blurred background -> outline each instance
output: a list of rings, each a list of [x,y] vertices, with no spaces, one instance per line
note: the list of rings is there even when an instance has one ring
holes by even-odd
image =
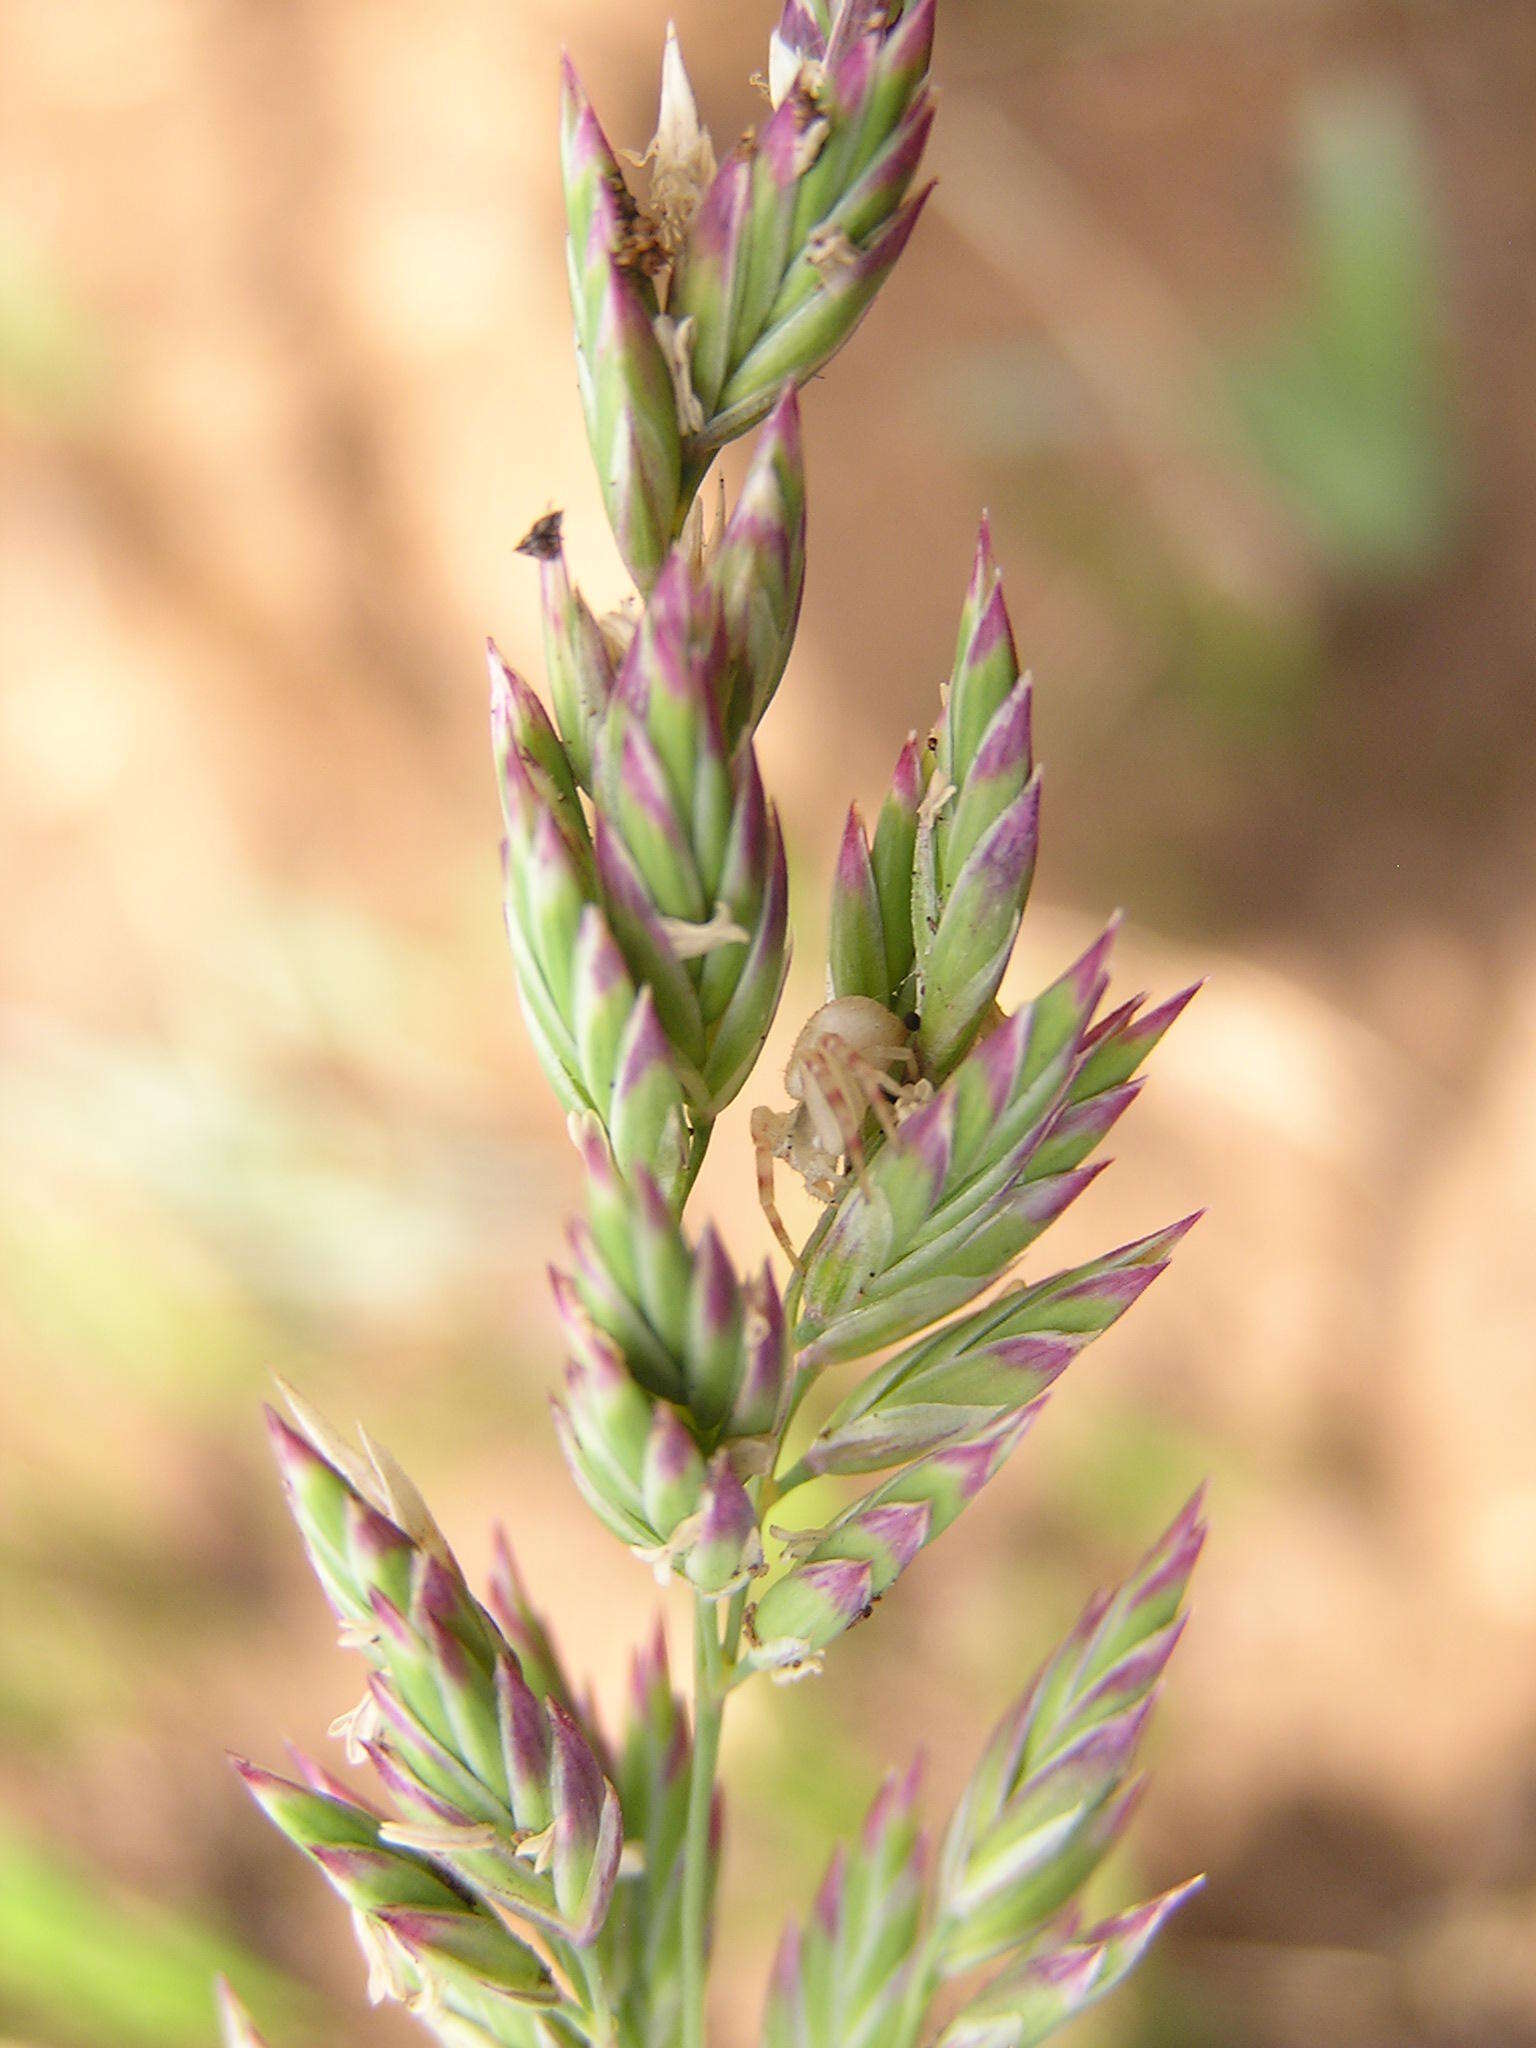
[[[775,1054],[818,999],[826,876],[848,796],[875,802],[906,729],[934,716],[981,506],[990,504],[1048,769],[1047,841],[1011,992],[1040,985],[1123,903],[1122,986],[1211,982],[1159,1056],[1108,1177],[1042,1248],[1054,1266],[1208,1203],[1212,1212],[1148,1302],[1074,1371],[1005,1477],[814,1685],[744,1703],[727,1746],[734,1798],[718,2042],[746,2048],[776,1927],[888,1764],[928,1745],[938,1813],[990,1722],[1093,1582],[1122,1569],[1209,1472],[1215,1530],[1160,1723],[1157,1782],[1123,1883],[1212,1878],[1140,1985],[1073,2038],[1114,2048],[1510,2048],[1536,2042],[1536,925],[1536,10],[1524,0],[945,0],[935,205],[866,328],[809,396],[812,564],[799,652],[762,742],[798,872],[799,954]],[[357,1690],[283,1516],[257,1419],[273,1368],[394,1446],[475,1570],[505,1515],[536,1591],[606,1700],[658,1595],[576,1503],[544,1415],[558,1354],[543,1278],[577,1178],[517,1016],[502,936],[480,635],[538,673],[534,574],[511,545],[554,502],[590,593],[618,593],[573,391],[554,169],[557,47],[569,41],[616,140],[649,137],[664,8],[602,0],[0,0],[0,850],[5,877],[0,997],[0,2035],[31,2048],[187,2048],[212,2040],[208,1974],[229,1967],[283,2048],[403,2043],[410,2024],[367,2011],[346,1917],[231,1782],[224,1745],[276,1763],[285,1733],[315,1748]],[[771,7],[673,0],[706,115],[724,141],[754,117]],[[780,1093],[769,1066],[717,1139],[700,1196],[742,1254],[760,1254],[745,1110]]]

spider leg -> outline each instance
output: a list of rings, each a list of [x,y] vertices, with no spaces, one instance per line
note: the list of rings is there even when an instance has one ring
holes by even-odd
[[[771,1141],[755,1127],[752,1133],[754,1146],[757,1190],[760,1205],[774,1235],[795,1269],[799,1269],[801,1261],[777,1207],[775,1183],[775,1155]]]
[[[897,1119],[887,1101],[898,1102],[903,1092],[903,1084],[897,1083],[879,1064],[841,1038],[824,1043],[827,1058],[838,1066],[841,1078],[851,1093],[862,1096],[886,1137],[894,1137],[897,1127]],[[909,1049],[903,1048],[908,1058],[914,1057]]]
[[[866,1162],[860,1134],[868,1105],[839,1057],[850,1050],[842,1040],[829,1034],[801,1055],[809,1077],[820,1091],[835,1125],[845,1153],[862,1186],[866,1185]]]
[[[882,1057],[891,1061],[902,1060],[908,1069],[909,1078],[900,1082],[878,1068],[879,1084],[891,1099],[894,1125],[898,1126],[913,1110],[934,1096],[933,1084],[919,1073],[919,1062],[914,1048],[906,1046],[894,1049]]]

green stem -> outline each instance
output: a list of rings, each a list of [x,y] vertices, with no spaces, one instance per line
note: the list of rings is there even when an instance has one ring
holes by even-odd
[[[713,465],[718,450],[684,447],[681,466],[680,485],[671,538],[674,543],[680,538],[694,503]]]
[[[816,1479],[819,1475],[807,1467],[802,1458],[775,1479],[775,1499],[782,1498]]]
[[[701,1597],[695,1603],[695,1671],[693,1751],[685,1841],[681,1937],[683,2048],[704,2048],[706,2009],[706,1941],[710,1894],[710,1844],[713,1800],[724,1706],[722,1646],[713,1604]]]
[[[730,1600],[727,1611],[723,1645],[722,1687],[725,1692],[730,1689],[730,1675],[739,1647],[748,1595],[747,1588],[741,1588]]]
[[[783,1297],[783,1302],[786,1327],[792,1331],[798,1317],[800,1300],[803,1289],[804,1265],[803,1260],[795,1267]]]
[[[695,1125],[691,1133],[683,1180],[677,1204],[679,1214],[692,1191],[707,1152],[715,1124],[712,1119]]]

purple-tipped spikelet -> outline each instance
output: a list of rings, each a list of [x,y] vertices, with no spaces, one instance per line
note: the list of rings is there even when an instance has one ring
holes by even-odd
[[[871,847],[871,860],[883,930],[889,996],[884,1000],[897,1014],[904,1015],[914,991],[908,987],[916,957],[911,915],[912,872],[924,789],[920,751],[915,733],[908,738],[897,761],[890,789],[881,807]]]
[[[570,1348],[562,1394],[551,1406],[556,1434],[579,1491],[611,1532],[632,1548],[645,1552],[665,1542],[670,1531],[656,1531],[647,1520],[642,1487],[646,1450],[655,1413],[654,1404],[626,1373],[621,1355],[590,1323],[571,1289],[553,1275],[557,1302]]]
[[[1038,1933],[1078,1891],[1128,1824],[1141,1788],[1130,1774],[1159,1679],[1183,1628],[1179,1610],[1205,1533],[1197,1494],[1117,1593],[1091,1602],[1074,1631],[997,1730],[952,1822],[940,1864],[941,1967],[950,1975],[986,1962]]]
[[[483,1994],[533,2007],[552,2005],[558,1993],[543,1957],[511,1931],[491,1905],[476,1898],[416,1850],[392,1844],[378,1821],[363,1808],[312,1791],[238,1760],[236,1766],[253,1798],[280,1832],[311,1857],[353,1913],[370,1967],[371,1989],[409,2001],[436,1997],[447,2011],[472,2020]],[[434,1938],[399,1940],[403,1928],[419,1936],[430,1926]]]
[[[760,1569],[762,1552],[756,1517],[728,1448],[706,1460],[680,1409],[649,1391],[630,1370],[624,1353],[595,1322],[583,1298],[582,1283],[557,1273],[553,1278],[557,1304],[570,1346],[563,1395],[554,1408],[557,1435],[579,1490],[607,1528],[656,1569],[659,1579],[680,1572],[701,1593],[715,1599],[732,1592]],[[594,1263],[585,1261],[588,1289],[597,1275]]]
[[[664,1635],[659,1622],[634,1655],[628,1690],[626,1724],[616,1772],[629,1840],[625,1866],[603,1941],[603,1955],[626,2044],[675,2041],[679,2022],[681,1911],[693,1749],[688,1713],[672,1684]],[[712,1898],[719,1851],[719,1802],[716,1794],[708,1837],[707,1898]]]
[[[765,1668],[795,1667],[817,1652],[879,1600],[923,1548],[943,1534],[1000,1468],[1039,1412],[1040,1400],[966,1442],[949,1443],[906,1465],[899,1473],[842,1511],[826,1528],[794,1542],[797,1561],[756,1599],[749,1617],[756,1663]],[[818,1623],[814,1639],[802,1633],[806,1604],[803,1585],[820,1586],[830,1565],[854,1566],[864,1573],[864,1599],[858,1612],[829,1611]]]
[[[1086,1930],[1043,1943],[1015,1967],[1004,1972],[964,2009],[940,2036],[935,2048],[1033,2048],[1118,1986],[1134,1970],[1167,1920],[1201,1888],[1203,1880],[1195,1879]]]
[[[763,1554],[756,1509],[727,1453],[719,1451],[711,1461],[706,1474],[699,1513],[699,1525],[686,1554],[684,1573],[699,1594],[714,1599],[736,1591],[761,1571]]]
[[[633,195],[570,62],[565,66],[561,128],[569,271],[582,402],[608,516],[625,562],[643,591],[649,589],[686,521],[691,501],[714,452],[762,421],[786,387],[805,383],[848,339],[901,255],[927,195],[911,193],[934,115],[926,80],[932,50],[933,0],[922,0],[890,21],[849,8],[831,47],[780,23],[769,64],[782,91],[760,134],[746,136],[718,170],[673,38],[669,39],[648,201]]]
[[[507,834],[504,851],[505,914],[525,1020],[547,1075],[569,1110],[596,1113],[624,1164],[644,1162],[659,1182],[674,1190],[682,1177],[687,1139],[684,1088],[672,1042],[661,1027],[651,990],[635,983],[615,935],[612,911],[604,901],[599,862],[566,752],[538,701],[491,647],[492,735]]]
[[[574,779],[590,794],[594,738],[614,689],[615,667],[612,654],[597,618],[572,584],[563,549],[559,513],[541,519],[519,545],[519,551],[538,561],[546,672],[556,720]]]
[[[822,1652],[838,1637],[870,1614],[874,1595],[874,1571],[868,1560],[838,1558],[809,1562],[785,1574],[768,1590],[766,1616],[760,1615],[761,1602],[748,1609],[747,1632],[753,1647],[750,1656],[758,1668],[792,1672],[809,1665],[815,1668]]]
[[[828,981],[834,997],[865,997],[892,1009],[897,999],[883,921],[880,894],[860,806],[854,801],[848,813],[835,867],[829,928]]]
[[[787,10],[771,43],[769,76],[774,108],[759,133],[747,135],[716,172],[676,261],[668,308],[687,327],[691,392],[698,412],[686,445],[705,452],[744,432],[764,415],[785,382],[804,383],[849,337],[901,253],[925,196],[909,197],[933,114],[926,83],[932,45],[933,0],[921,0],[892,21],[873,10],[845,9],[834,47],[808,7]]]
[[[533,1604],[504,1527],[497,1525],[493,1532],[493,1558],[486,1605],[491,1616],[515,1656],[526,1683],[538,1697],[556,1700],[574,1720],[583,1718],[548,1625]],[[598,1749],[595,1727],[588,1716],[587,1734]]]
[[[364,1704],[343,1723],[351,1752],[374,1759],[400,1819],[383,1821],[340,1799],[312,1767],[307,1793],[247,1768],[245,1775],[271,1816],[305,1848],[348,1851],[346,1867],[326,1865],[333,1879],[359,1883],[381,1856],[427,1857],[455,1904],[461,1896],[516,1910],[579,1947],[595,1938],[612,1891],[622,1833],[618,1805],[589,1739],[563,1702],[554,1653],[519,1589],[512,1596],[520,1635],[531,1651],[527,1672],[490,1613],[474,1597],[440,1535],[391,1461],[370,1444],[371,1471],[329,1441],[323,1445],[271,1414],[271,1435],[293,1511],[315,1568],[348,1634],[373,1667]],[[551,1830],[551,1851],[530,1858],[524,1845]],[[531,1774],[527,1764],[529,1729],[544,1760]]]
[[[855,814],[850,816],[833,888],[830,977],[835,992],[870,995],[900,1015],[917,1015],[916,1046],[929,1080],[941,1081],[995,1016],[994,999],[1016,939],[1033,876],[1039,837],[1041,783],[1033,761],[1031,685],[1019,666],[988,527],[984,520],[942,715],[926,749],[905,748],[871,847]]]
[[[788,963],[787,884],[782,837],[749,741],[732,741],[724,721],[741,682],[751,703],[752,673],[733,665],[732,629],[744,648],[742,618],[728,624],[715,591],[678,549],[662,569],[620,671],[596,745],[596,869],[613,929],[633,977],[653,991],[661,1024],[691,1087],[690,1107],[697,1120],[708,1121],[735,1096],[756,1059],[777,1005]]]
[[[571,1228],[572,1282],[587,1316],[620,1351],[629,1374],[647,1392],[682,1409],[696,1441],[708,1451],[725,1440],[758,1447],[743,1461],[760,1469],[783,1419],[788,1390],[788,1356],[782,1304],[769,1268],[745,1284],[738,1279],[711,1225],[692,1247],[654,1182],[642,1167],[623,1177],[594,1118],[572,1126],[587,1172],[588,1220]]]
[[[872,1805],[858,1840],[837,1848],[804,1926],[787,1925],[776,1957],[761,2034],[762,2048],[878,2048],[895,2037],[923,1907],[927,1854],[915,1811],[921,1773],[917,1765],[903,1777],[892,1772]]]
[[[1109,1038],[1092,1039],[1093,1017],[1104,988],[1112,927],[1067,973],[1024,1010],[1000,1022],[976,1045],[934,1097],[913,1111],[860,1177],[850,1182],[808,1250],[796,1341],[810,1365],[870,1352],[948,1314],[992,1283],[1097,1174],[1087,1156],[1136,1095],[1131,1074],[1188,998],[1161,1005],[1153,1032],[1137,1033],[1127,1020]]]
[[[933,0],[920,0],[890,21],[878,10],[844,9],[835,47],[829,47],[809,8],[787,10],[773,39],[769,68],[775,107],[759,133],[747,137],[721,165],[678,262],[670,303],[691,326],[691,381],[702,418],[688,445],[706,452],[741,434],[762,418],[785,382],[802,383],[830,359],[852,332],[902,253],[927,194],[911,192],[933,116],[927,78],[932,46]]]
[[[659,311],[650,272],[654,251],[621,170],[569,59],[564,68],[561,122],[561,159],[567,218],[567,256],[574,318],[578,379],[588,436],[610,524],[626,565],[642,589],[650,587],[679,528],[682,511],[680,429],[671,371],[654,326]]]
[[[769,96],[774,107],[782,104],[805,63],[825,63],[834,8],[822,0],[786,0],[781,17],[770,38]]]
[[[819,1431],[802,1458],[807,1471],[817,1473],[869,1471],[904,1461],[945,1443],[968,1440],[1032,1406],[1087,1344],[1114,1324],[1166,1268],[1173,1249],[1197,1219],[1193,1216],[1083,1265],[1008,1291],[986,1308],[948,1323],[940,1332],[900,1352],[854,1389]]]
[[[727,746],[758,726],[782,679],[798,623],[805,574],[806,500],[799,403],[790,386],[766,422],[737,503],[708,563],[707,574],[724,632],[724,677],[717,701]]]

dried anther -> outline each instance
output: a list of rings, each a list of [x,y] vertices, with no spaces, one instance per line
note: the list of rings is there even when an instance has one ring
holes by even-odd
[[[858,250],[841,226],[824,224],[811,232],[806,245],[808,258],[823,279],[830,283],[835,282],[857,270],[859,259]]]

